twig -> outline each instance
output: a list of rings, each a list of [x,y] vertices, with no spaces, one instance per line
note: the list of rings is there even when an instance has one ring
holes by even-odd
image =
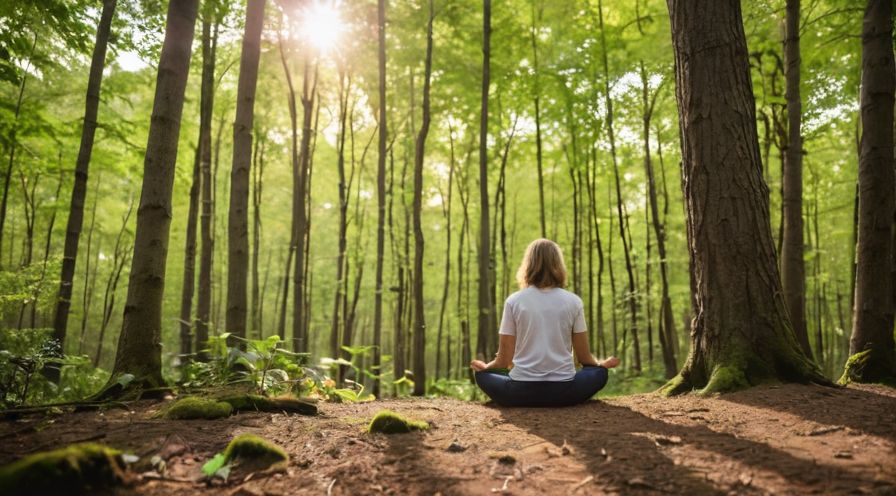
[[[336,478],[333,478],[331,482],[329,484],[327,488],[327,496],[331,496],[332,494],[332,489],[335,484],[337,480]]]

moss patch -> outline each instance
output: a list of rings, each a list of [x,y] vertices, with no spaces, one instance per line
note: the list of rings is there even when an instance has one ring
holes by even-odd
[[[743,371],[732,366],[717,366],[713,371],[707,384],[699,393],[705,395],[716,393],[730,392],[750,387],[750,385]]]
[[[684,377],[679,372],[679,374],[672,378],[657,390],[658,393],[664,396],[671,396],[687,392],[691,387],[690,383],[686,381]]]
[[[283,448],[261,437],[250,434],[241,434],[234,438],[223,452],[225,463],[238,465],[241,472],[270,471],[285,469],[288,463],[289,457]]]
[[[417,430],[425,430],[429,428],[429,424],[422,421],[407,419],[395,412],[390,410],[380,410],[371,421],[367,429],[369,433],[379,432],[384,434],[405,433]]]
[[[232,413],[233,408],[229,403],[213,399],[190,396],[178,400],[160,415],[164,418],[180,420],[195,419],[215,419],[227,417]]]
[[[304,415],[315,415],[319,412],[316,405],[313,401],[298,398],[291,396],[267,397],[259,395],[247,394],[242,394],[222,397],[219,401],[224,402],[230,405],[234,411],[254,411],[271,412],[275,413],[280,412],[292,413]]]
[[[34,454],[0,468],[0,494],[86,494],[123,483],[125,479],[125,466],[118,451],[103,445],[88,443],[71,445],[63,448]]]

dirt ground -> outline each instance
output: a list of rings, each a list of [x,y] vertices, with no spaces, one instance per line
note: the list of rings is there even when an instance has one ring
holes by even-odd
[[[170,421],[150,419],[158,404],[137,405],[133,411],[113,410],[0,422],[0,464],[29,453],[83,440],[103,443],[141,456],[138,467],[156,454],[166,460],[168,480],[140,477],[114,494],[232,494],[239,495],[314,494],[352,495],[371,494],[658,494],[896,494],[896,391],[880,386],[856,386],[838,390],[815,386],[786,385],[762,387],[714,398],[687,396],[668,399],[649,394],[620,397],[562,409],[508,409],[448,399],[401,399],[358,404],[321,404],[317,418],[276,414],[241,414],[219,421]],[[236,433],[255,432],[285,447],[291,458],[287,472],[215,485],[198,482],[201,464],[223,448]],[[427,432],[386,436],[365,434],[366,422],[383,407],[432,424]]]

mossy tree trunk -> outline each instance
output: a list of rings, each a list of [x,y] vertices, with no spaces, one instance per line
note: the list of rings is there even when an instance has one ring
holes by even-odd
[[[693,272],[695,318],[691,330],[691,352],[681,372],[662,389],[670,395],[701,388],[703,393],[728,391],[772,380],[829,383],[799,346],[784,302],[770,223],[767,187],[763,179],[747,50],[739,0],[669,0],[682,148],[683,191],[686,203],[688,246]]]
[[[862,37],[861,121],[862,129],[860,149],[858,185],[858,229],[853,327],[850,343],[850,355],[842,381],[875,382],[894,378],[896,374],[896,350],[894,346],[894,312],[892,268],[892,227],[894,212],[894,153],[893,149],[894,101],[894,87],[896,83],[894,69],[892,1],[887,0],[868,0],[865,12]]]
[[[172,216],[171,199],[184,97],[192,52],[191,48],[197,14],[198,0],[184,0],[169,3],[165,35],[160,57],[156,88],[145,158],[141,197],[137,215],[134,248],[121,334],[112,375],[112,385],[119,374],[130,373],[136,378],[131,385],[157,387],[164,383],[161,372],[161,315],[170,225]]]

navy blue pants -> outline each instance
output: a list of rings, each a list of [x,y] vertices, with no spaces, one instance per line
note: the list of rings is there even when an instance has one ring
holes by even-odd
[[[572,381],[516,381],[510,378],[505,371],[484,370],[475,373],[475,378],[478,386],[496,403],[501,406],[518,407],[554,407],[569,406],[581,403],[589,399],[605,386],[608,380],[608,370],[600,366],[586,366],[578,371]]]

